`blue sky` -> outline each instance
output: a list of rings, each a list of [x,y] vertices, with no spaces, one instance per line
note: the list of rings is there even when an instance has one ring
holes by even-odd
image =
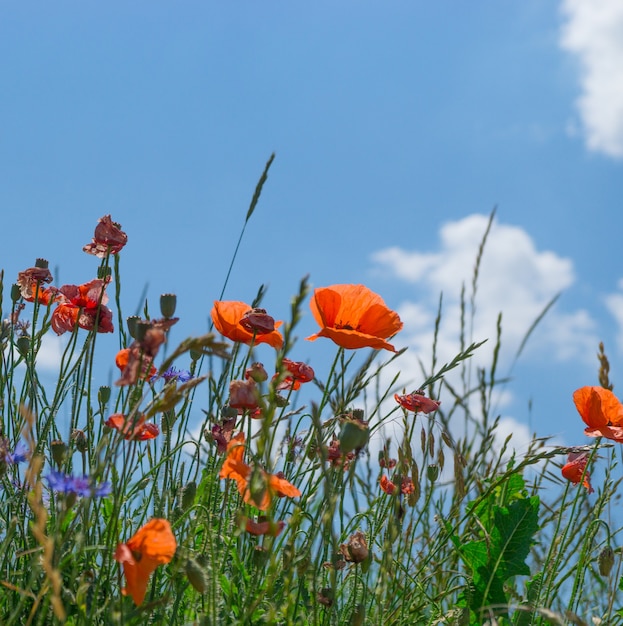
[[[160,293],[177,292],[181,320],[171,340],[205,332],[212,301],[218,297],[255,184],[271,152],[277,153],[257,211],[250,222],[225,298],[251,301],[261,283],[269,286],[265,305],[278,319],[287,316],[290,298],[306,273],[314,286],[364,282],[401,313],[406,325],[395,344],[410,347],[401,366],[406,378],[418,380],[417,358],[427,361],[438,293],[444,292],[443,356],[450,358],[458,351],[454,310],[462,282],[468,284],[488,214],[497,205],[497,215],[483,259],[474,340],[494,335],[496,313],[503,311],[503,366],[508,367],[523,333],[548,300],[560,290],[563,294],[525,351],[499,404],[510,430],[551,434],[568,443],[583,443],[582,426],[570,399],[575,387],[596,382],[596,342],[605,341],[616,386],[623,356],[623,274],[620,236],[623,219],[623,9],[619,0],[490,2],[315,2],[168,3],[155,0],[148,2],[0,3],[0,154],[2,225],[0,260],[7,285],[39,256],[59,270],[57,284],[85,282],[93,277],[97,261],[81,252],[100,216],[110,213],[130,236],[121,257],[125,314],[133,313],[146,283],[153,311]],[[293,356],[327,368],[333,347],[300,341]],[[310,314],[302,322],[301,338],[317,330]],[[112,351],[117,338],[106,338]]]

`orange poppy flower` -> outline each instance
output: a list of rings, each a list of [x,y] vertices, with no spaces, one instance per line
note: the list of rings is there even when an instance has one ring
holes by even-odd
[[[116,255],[127,243],[127,234],[121,230],[120,224],[113,222],[110,215],[106,215],[98,220],[94,235],[92,242],[83,247],[83,251],[96,256],[102,258],[109,252]]]
[[[160,429],[154,422],[145,422],[145,418],[142,414],[138,419],[134,420],[125,416],[121,412],[110,416],[104,423],[109,427],[116,430],[122,434],[126,440],[141,441],[152,440],[160,434]]]
[[[126,544],[118,544],[114,557],[123,567],[127,586],[121,590],[123,595],[130,595],[137,606],[142,603],[146,594],[148,581],[152,573],[159,565],[169,563],[175,554],[177,544],[168,520],[155,518],[151,520],[140,529]]]
[[[389,495],[393,495],[396,490],[396,486],[387,476],[383,474],[380,479],[380,486],[383,491]]]
[[[623,443],[623,405],[610,390],[597,386],[584,386],[574,392],[573,397],[575,405],[583,420],[589,426],[584,431],[586,435],[594,437],[601,436],[618,442]]]
[[[306,339],[313,341],[319,337],[328,337],[341,348],[354,349],[369,347],[375,349],[385,349],[396,352],[395,348],[386,340],[401,330],[403,325],[397,313],[387,307],[381,297],[362,285],[345,284],[316,289],[310,303],[311,311],[322,330]]]
[[[243,461],[245,436],[242,431],[232,438],[227,447],[227,455],[219,475],[220,479],[231,479],[235,481],[239,492],[245,502],[254,506],[261,510],[267,510],[274,496],[281,497],[298,497],[302,493],[286,479],[281,472],[273,475],[269,474],[263,470],[259,470],[262,481],[259,489],[252,491],[249,483],[255,469]]]
[[[281,390],[287,389],[295,391],[299,389],[302,383],[306,383],[312,381],[315,375],[313,368],[304,362],[296,362],[284,357],[282,361],[285,377],[277,384],[276,389]],[[281,375],[275,374],[272,380],[277,380]]]
[[[64,285],[59,289],[57,297],[59,304],[52,314],[51,325],[54,331],[59,335],[67,331],[73,331],[76,325],[86,330],[93,330],[97,320],[97,332],[113,332],[112,311],[105,305],[109,299],[104,290],[111,278],[107,279],[95,279],[81,285]]]
[[[587,490],[589,494],[595,492],[590,482],[590,473],[585,471],[588,460],[589,452],[569,452],[567,463],[562,468],[562,476],[574,484],[582,483]]]
[[[283,344],[283,337],[276,329],[269,332],[251,332],[244,327],[241,322],[249,312],[254,311],[251,307],[245,303],[236,301],[215,301],[211,312],[211,316],[215,327],[220,334],[235,342],[247,344],[255,343],[253,344],[267,343],[277,350],[281,348]],[[274,323],[274,328],[277,328],[283,323],[279,321]]]

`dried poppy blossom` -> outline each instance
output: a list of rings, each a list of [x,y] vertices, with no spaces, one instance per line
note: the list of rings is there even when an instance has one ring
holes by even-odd
[[[132,366],[135,364],[137,371],[137,379],[138,377],[138,367],[141,366],[141,370],[140,377],[146,379],[151,378],[157,374],[157,369],[153,364],[153,358],[147,357],[140,358],[140,354],[137,355],[133,354],[133,350],[130,348],[122,348],[117,354],[115,358],[116,365],[122,373],[127,368],[131,361],[133,361]]]
[[[285,521],[274,521],[266,519],[264,516],[260,516],[257,521],[255,521],[249,518],[246,519],[245,528],[248,533],[258,536],[265,535],[276,537],[282,532],[286,525]]]
[[[236,422],[236,417],[224,417],[221,423],[213,425],[210,431],[206,429],[204,432],[206,439],[214,441],[217,446],[217,452],[220,454],[224,454],[227,450],[228,445],[232,438]]]
[[[380,479],[380,486],[382,490],[386,493],[390,495],[394,494],[396,490],[396,486],[387,476],[383,474]]]
[[[258,389],[254,380],[250,379],[248,380],[231,380],[229,388],[230,395],[229,402],[229,406],[236,409],[245,409],[254,410],[258,407],[260,398]]]
[[[245,371],[244,376],[246,380],[251,379],[257,383],[263,382],[267,380],[268,374],[265,369],[262,363],[254,362]]]
[[[168,520],[155,518],[151,520],[140,529],[126,544],[118,544],[114,557],[123,567],[127,586],[121,591],[125,595],[130,595],[137,606],[142,604],[146,594],[148,582],[152,573],[159,565],[169,563],[172,559],[177,548],[177,544]]]
[[[313,380],[315,375],[313,368],[304,362],[296,362],[284,357],[282,360],[282,364],[285,371],[285,377],[277,384],[276,389],[281,390],[287,389],[290,390],[298,390],[301,384],[309,382]],[[280,375],[276,373],[272,380],[278,379]]]
[[[367,347],[375,349],[385,349],[396,352],[395,348],[386,341],[402,329],[403,325],[397,313],[387,307],[381,297],[362,285],[345,284],[316,289],[310,303],[311,311],[322,330],[306,339],[314,340],[320,337],[328,337],[341,348],[354,349]]]
[[[45,260],[39,259],[36,266],[27,269],[18,273],[17,284],[20,290],[21,297],[28,302],[34,302],[36,295],[41,303],[45,304],[49,303],[45,301],[48,290],[43,286],[53,281],[52,275]],[[48,288],[55,293],[57,288]]]
[[[584,431],[586,435],[594,437],[602,436],[623,444],[623,405],[610,390],[597,386],[585,386],[575,391],[573,397],[575,405],[583,420],[589,426]]]
[[[59,289],[57,299],[58,305],[52,314],[51,321],[52,328],[59,336],[67,331],[73,331],[77,324],[80,328],[90,331],[97,327],[97,332],[113,332],[112,311],[104,305],[109,301],[105,289],[110,280],[110,276],[106,279],[96,279],[81,285],[64,285]]]
[[[365,535],[362,531],[358,530],[354,534],[350,536],[347,544],[342,544],[339,549],[346,562],[360,563],[367,559],[369,555],[369,552]]]
[[[245,314],[253,310],[250,306],[242,302],[234,301],[215,301],[211,313],[211,317],[215,327],[220,334],[235,342],[247,344],[255,343],[253,344],[267,343],[277,350],[281,348],[283,344],[283,336],[276,330],[260,334],[251,332],[244,327],[241,322]],[[274,328],[277,328],[283,323],[279,321],[274,323]]]
[[[413,393],[404,395],[394,394],[394,398],[399,405],[406,410],[428,414],[437,410],[440,406],[440,402],[426,397],[423,392],[417,391]]]
[[[116,254],[127,244],[127,234],[121,230],[121,225],[115,222],[113,222],[110,215],[106,215],[98,220],[94,235],[92,242],[83,247],[83,251],[101,258],[105,257],[107,253]]]
[[[122,434],[126,440],[141,441],[150,440],[156,438],[160,433],[160,429],[154,422],[146,422],[143,415],[139,416],[138,419],[127,417],[120,413],[117,413],[110,416],[104,423],[109,427],[116,430]]]
[[[588,461],[589,453],[584,451],[585,452],[571,452],[568,456],[567,462],[562,468],[562,476],[574,484],[579,484],[582,480],[582,485],[586,488],[589,494],[595,492],[590,482],[590,473],[585,471]]]
[[[240,320],[240,325],[251,334],[260,335],[271,333],[275,330],[275,322],[274,318],[267,314],[266,310],[261,308],[254,308],[245,312]]]
[[[327,459],[333,467],[342,467],[345,471],[350,467],[350,463],[356,458],[356,454],[353,450],[346,453],[341,449],[339,439],[334,436],[326,450]]]
[[[281,497],[297,497],[302,494],[296,487],[287,481],[281,472],[272,475],[260,469],[255,469],[243,462],[245,434],[241,432],[232,438],[227,447],[227,455],[219,475],[220,479],[231,479],[235,481],[239,492],[245,502],[253,505],[262,510],[267,510],[274,496]],[[250,483],[255,475],[259,480],[260,484],[254,488]]]

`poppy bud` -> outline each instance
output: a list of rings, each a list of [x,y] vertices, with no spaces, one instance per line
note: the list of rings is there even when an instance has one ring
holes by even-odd
[[[160,297],[160,309],[163,316],[168,319],[173,317],[175,313],[176,307],[176,294],[162,294]]]
[[[359,422],[352,420],[347,420],[342,425],[339,440],[340,448],[343,454],[347,454],[354,450],[358,450],[364,447],[368,441],[369,437],[369,432],[367,426],[362,426]]]
[[[101,405],[106,405],[110,399],[111,393],[111,388],[108,386],[100,386],[98,393],[98,400]]]
[[[195,349],[191,349],[189,352],[190,357],[192,361],[198,361],[202,356],[202,355],[201,351]]]
[[[186,510],[190,508],[194,502],[195,494],[196,496],[197,486],[195,481],[190,481],[182,488],[181,493],[181,502],[183,510]]]
[[[126,321],[127,323],[128,331],[130,335],[133,339],[136,339],[137,331],[137,325],[140,320],[140,316],[129,316]]]
[[[11,287],[10,296],[13,303],[17,303],[21,297],[21,290],[19,285],[14,283]]]
[[[427,476],[430,482],[434,483],[437,479],[439,475],[439,466],[435,464],[429,464],[427,468]]]
[[[54,440],[50,443],[51,451],[51,455],[53,460],[60,469],[66,457],[68,450],[68,446],[61,440]]]
[[[245,379],[251,379],[257,383],[263,382],[267,380],[268,374],[265,369],[262,363],[256,362],[250,365],[250,367],[245,370]]]
[[[204,571],[194,559],[189,558],[186,562],[185,569],[185,573],[188,580],[196,591],[203,594],[207,587],[206,579]]]
[[[81,453],[85,453],[88,449],[88,445],[87,438],[83,430],[77,429],[73,429],[71,434],[71,438],[75,445],[77,450]]]
[[[110,267],[106,266],[99,266],[97,272],[97,278],[100,279],[106,279],[111,275],[112,271]]]
[[[614,565],[615,556],[612,548],[609,544],[603,548],[599,554],[598,559],[599,573],[604,577],[609,576],[611,570]]]
[[[265,309],[257,308],[249,310],[244,314],[239,323],[246,330],[257,335],[269,334],[275,330],[275,323],[274,318],[267,314]]]
[[[26,336],[21,336],[17,338],[16,344],[17,348],[21,356],[26,357],[29,352],[31,343],[30,341],[30,337]]]

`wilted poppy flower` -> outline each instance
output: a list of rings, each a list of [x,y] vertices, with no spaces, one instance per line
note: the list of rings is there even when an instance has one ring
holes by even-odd
[[[618,442],[623,443],[623,405],[610,390],[597,386],[585,386],[575,391],[573,397],[575,405],[583,420],[589,426],[584,431],[586,435],[594,437],[602,436]]]
[[[326,448],[327,461],[334,467],[341,467],[345,470],[349,469],[350,463],[356,458],[356,454],[353,450],[346,453],[341,449],[339,438],[334,437]]]
[[[154,422],[145,422],[145,418],[142,414],[137,418],[126,417],[121,413],[111,415],[104,423],[109,427],[116,430],[121,433],[126,440],[141,441],[150,440],[156,438],[160,433],[160,429]]]
[[[347,544],[342,544],[339,549],[345,561],[356,563],[360,563],[367,559],[369,555],[369,551],[365,535],[362,531],[358,530],[352,535],[350,537]]]
[[[45,287],[44,285],[52,282],[52,276],[46,261],[41,260],[44,267],[36,266],[18,273],[17,285],[19,286],[21,295],[24,300],[28,302],[34,302],[36,297],[41,304],[47,305],[55,299],[59,290],[55,287]]]
[[[86,330],[94,330],[97,321],[97,332],[113,332],[112,311],[105,306],[109,298],[105,292],[106,285],[110,282],[110,278],[107,279],[95,279],[82,285],[65,285],[59,289],[57,299],[59,303],[52,314],[51,323],[53,329],[59,336],[67,331],[72,331],[77,325]]]
[[[258,484],[254,489],[250,483],[255,469],[243,462],[245,436],[242,431],[232,438],[227,447],[227,455],[219,475],[220,479],[231,479],[235,481],[239,492],[245,502],[253,505],[262,510],[267,510],[273,497],[296,497],[301,495],[300,491],[293,485],[287,481],[281,472],[272,475],[260,469],[255,472],[259,479]]]
[[[227,451],[227,447],[232,438],[236,422],[236,417],[223,417],[222,423],[214,424],[210,430],[205,429],[204,434],[206,439],[214,441],[217,446],[217,451],[219,454],[223,454]]]
[[[266,343],[278,350],[283,346],[283,336],[276,330],[263,333],[251,332],[244,327],[241,323],[245,315],[254,310],[250,306],[245,303],[236,301],[215,301],[211,313],[211,315],[214,325],[218,332],[232,341],[246,344],[255,343],[255,344]],[[274,328],[277,328],[283,323],[279,321],[274,323]]]
[[[309,382],[313,380],[315,375],[313,368],[304,362],[296,362],[284,357],[282,363],[285,373],[285,377],[277,384],[276,389],[281,390],[287,389],[290,390],[298,390],[301,384]],[[280,374],[275,374],[274,380],[279,378]]]
[[[314,340],[320,337],[328,337],[341,348],[354,349],[367,347],[375,349],[385,349],[396,352],[395,348],[385,340],[402,330],[403,325],[397,313],[387,307],[381,297],[362,285],[345,284],[316,289],[310,303],[311,311],[322,330],[306,339]]]
[[[114,557],[123,567],[127,586],[121,591],[125,595],[130,595],[137,606],[142,604],[146,594],[148,582],[152,573],[159,565],[169,563],[175,554],[177,544],[168,520],[155,518],[151,520],[140,529],[126,544],[118,544]]]
[[[380,479],[380,486],[383,491],[391,496],[396,490],[396,486],[386,475],[382,475]]]
[[[268,375],[262,363],[254,362],[245,371],[244,376],[246,380],[251,379],[257,383],[262,382],[267,380]]]
[[[586,488],[589,494],[594,492],[590,482],[590,473],[585,471],[588,461],[589,453],[585,451],[583,452],[571,452],[568,456],[567,462],[562,468],[562,476],[574,484],[579,484],[581,480],[583,485]]]
[[[271,333],[275,330],[275,321],[273,317],[267,314],[266,310],[261,308],[254,308],[245,312],[240,320],[240,325],[252,334],[259,335]]]
[[[274,537],[278,536],[287,524],[283,521],[277,521],[267,520],[264,516],[260,516],[257,521],[247,518],[246,519],[245,530],[250,533],[257,536],[264,535],[268,535]]]
[[[153,358],[144,355],[141,360],[140,350],[134,350],[130,348],[122,348],[117,354],[115,358],[116,365],[123,374],[130,363],[136,370],[136,377],[138,380],[138,372],[139,364],[141,367],[141,377],[145,379],[154,377],[157,373],[157,369],[153,364]]]
[[[110,215],[106,215],[98,220],[94,235],[92,242],[83,247],[83,251],[96,256],[102,258],[109,252],[111,254],[117,254],[127,243],[127,234],[121,230],[121,225],[115,222],[113,222]]]
[[[247,380],[231,380],[229,388],[230,395],[229,402],[229,406],[233,408],[243,410],[247,409],[252,410],[258,408],[260,398],[258,389],[254,380],[251,379]]]
[[[394,398],[401,407],[409,411],[420,412],[427,414],[435,411],[440,407],[440,402],[426,397],[423,392],[417,391],[413,393],[404,395],[395,394]]]

